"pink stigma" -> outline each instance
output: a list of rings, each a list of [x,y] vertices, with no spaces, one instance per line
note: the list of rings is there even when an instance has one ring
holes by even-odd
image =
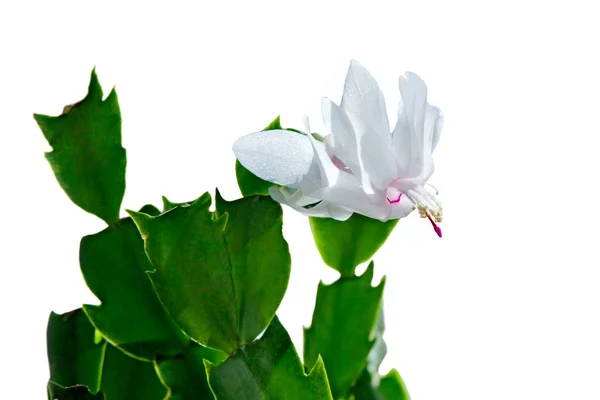
[[[438,237],[442,238],[442,233],[441,229],[433,220],[429,214],[428,212],[426,215],[429,220],[431,223]]]
[[[391,204],[399,203],[401,199],[402,193],[399,193],[397,199],[395,200],[390,200],[390,198],[388,197],[386,197],[387,201]]]

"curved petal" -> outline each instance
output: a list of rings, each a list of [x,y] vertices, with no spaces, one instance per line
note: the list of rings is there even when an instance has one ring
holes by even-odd
[[[397,177],[398,170],[395,158],[392,150],[390,144],[385,142],[379,137],[375,135],[364,135],[361,144],[361,157],[364,167],[364,171],[375,188],[382,190],[387,188],[392,181]]]
[[[356,139],[359,144],[365,130],[370,129],[371,131],[383,136],[389,136],[390,131],[390,127],[383,95],[376,81],[370,73],[356,60],[352,60],[349,67],[346,77],[342,99],[341,106],[346,112],[355,129]]]
[[[419,76],[408,71],[404,77],[400,77],[400,90],[402,99],[399,105],[398,120],[392,135],[392,143],[397,163],[399,176],[406,179],[412,179],[427,180],[433,171],[433,163],[432,152],[439,139],[441,129],[440,112],[438,108],[432,106],[427,103],[427,87]]]
[[[335,185],[321,189],[314,193],[315,197],[321,198],[325,201],[335,204],[368,217],[385,221],[389,219],[391,211],[389,204],[385,200],[385,193],[380,193],[384,196],[377,196],[384,201],[374,202],[375,197],[367,195],[354,176],[346,173],[341,173],[339,178]]]
[[[303,176],[307,174],[312,163],[314,153],[309,136],[286,130],[269,130],[248,134],[238,139],[233,146],[233,150],[239,162],[259,178],[281,185],[290,185],[299,182]]]
[[[322,113],[324,124],[331,134],[326,137],[325,143],[332,156],[334,155],[361,181],[361,170],[358,149],[358,144],[353,127],[345,111],[340,107],[327,98],[322,98]]]
[[[399,203],[393,205],[391,213],[390,219],[394,219],[403,218],[409,215],[415,208],[411,201],[404,195]]]
[[[319,178],[317,186],[324,187],[334,184],[337,180],[340,173],[341,173],[330,158],[323,143],[318,141],[311,136],[308,136],[314,152],[314,163],[316,170],[313,166],[312,170],[316,176],[318,172]]]
[[[443,126],[444,118],[439,108],[434,106],[429,107],[434,110],[431,114],[433,120],[432,123],[433,127],[432,132],[432,153],[436,147],[439,141],[441,133]]]
[[[284,204],[307,216],[333,218],[342,221],[347,220],[352,214],[352,212],[342,207],[322,201],[310,208],[305,208],[302,203],[306,201],[307,197],[299,197],[298,192],[294,193],[290,193],[284,188],[274,186],[269,189],[269,193],[274,200],[282,204]]]

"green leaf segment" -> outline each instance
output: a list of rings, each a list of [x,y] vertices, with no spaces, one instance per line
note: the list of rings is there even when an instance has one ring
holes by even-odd
[[[321,282],[318,287],[316,303],[311,327],[304,331],[304,360],[308,366],[314,365],[320,355],[323,359],[327,370],[332,392],[336,398],[345,395],[367,366],[367,358],[374,344],[371,334],[377,319],[385,282],[383,280],[375,287],[370,286],[373,278],[373,263],[371,263],[365,273],[359,277],[345,278],[339,280],[330,285],[326,285]]]
[[[197,342],[230,354],[243,345],[251,342],[267,327],[284,295],[289,278],[291,261],[287,244],[282,235],[282,208],[270,199],[262,196],[253,196],[230,202],[223,200],[217,192],[216,211],[210,213],[211,196],[207,193],[191,204],[174,208],[156,217],[144,213],[129,211],[138,227],[145,241],[145,249],[155,270],[150,276],[159,297],[170,314],[184,331]]]
[[[243,347],[225,362],[218,366],[207,363],[210,385],[218,399],[225,400],[284,399],[288,400],[332,399],[327,380],[327,376],[320,357],[308,375],[304,373],[303,367],[289,336],[276,317],[262,337],[252,344]]]
[[[322,218],[310,217],[310,223],[316,245],[325,263],[339,272],[346,277],[352,277],[357,266],[370,260],[376,252],[383,244],[398,222],[398,219],[383,222],[354,213],[347,221],[339,221],[329,218]]]
[[[163,197],[163,212],[150,205],[129,213],[130,217],[119,219],[125,187],[126,152],[121,145],[121,118],[115,89],[105,99],[97,76],[93,70],[87,96],[78,103],[65,107],[61,116],[34,115],[53,151],[45,154],[60,185],[76,205],[106,221],[107,229],[84,237],[80,245],[80,266],[87,285],[101,302],[61,315],[52,313],[48,322],[47,339],[50,374],[47,397],[52,400],[163,400],[208,400],[409,399],[405,386],[395,369],[382,378],[377,372],[384,355],[382,297],[385,280],[372,287],[373,262],[360,277],[354,271],[359,264],[370,260],[398,222],[381,223],[355,214],[346,222],[311,218],[315,242],[326,264],[339,271],[342,277],[331,285],[319,284],[312,324],[305,332],[304,365],[285,330],[275,315],[285,293],[290,275],[291,260],[287,243],[282,234],[282,207],[268,196],[269,183],[261,180],[236,163],[239,187],[246,198],[226,202],[217,191],[214,200],[215,211],[210,210],[213,200],[207,192],[193,202],[174,203]],[[282,129],[278,116],[265,130]]]
[[[311,326],[304,331],[304,359],[307,367],[312,367],[322,359],[325,365],[332,393],[334,398],[372,399],[385,400],[382,393],[387,390],[399,399],[409,398],[405,387],[397,372],[381,381],[386,382],[382,387],[379,382],[378,368],[386,353],[383,331],[382,297],[385,278],[375,287],[371,286],[374,266],[372,261],[362,276],[356,276],[355,271],[359,265],[370,260],[392,232],[399,220],[383,222],[354,213],[347,221],[339,221],[328,218],[310,217],[310,223],[316,245],[325,263],[339,272],[342,277],[331,285],[319,284]],[[259,192],[258,178],[245,169],[240,172],[238,161],[236,165],[238,184],[243,195]],[[278,117],[265,130],[282,128]],[[402,388],[395,392],[387,386]],[[396,374],[400,383],[393,385]],[[267,195],[268,191],[260,193]],[[399,397],[402,391],[404,397]]]
[[[375,287],[371,286],[374,264],[370,263],[365,273],[360,276],[354,275],[358,265],[371,259],[376,252],[383,244],[397,224],[398,220],[383,222],[365,217],[354,213],[348,220],[342,221],[326,218],[309,218],[315,242],[322,257],[326,264],[340,272],[341,278],[330,285],[319,284],[311,328],[305,329],[305,360],[308,366],[319,355],[323,358],[334,397],[340,398],[384,400],[391,399],[409,399],[408,392],[397,372],[388,374],[381,382],[378,370],[387,350],[383,337],[384,326],[382,297],[385,278]]]
[[[118,221],[120,208],[125,189],[126,153],[121,144],[121,118],[116,91],[113,89],[105,100],[95,69],[91,75],[91,79],[87,96],[79,102],[65,107],[62,115],[55,117],[38,114],[33,116],[53,150],[46,155],[58,182],[72,201],[80,207],[104,220],[107,224],[112,225]]]
[[[152,362],[158,356],[174,356],[183,352],[189,346],[189,339],[174,322],[160,302],[147,273],[154,269],[145,254],[143,241],[132,219],[126,218],[101,232],[83,238],[80,247],[80,260],[81,270],[88,286],[101,302],[101,306],[84,305],[83,308],[93,324],[108,341],[134,356]],[[158,215],[159,211],[154,206],[146,206],[140,211],[150,215]]]
[[[48,389],[52,399],[108,399],[112,400],[129,399],[164,399],[168,389],[163,385],[155,371],[153,363],[142,361],[127,355],[102,339],[99,344],[95,339],[94,328],[83,311],[78,309],[62,315],[51,313],[48,329],[48,354],[50,366],[50,380]]]
[[[78,309],[62,315],[51,313],[47,329],[47,344],[50,369],[50,381],[61,387],[67,387],[79,385],[87,387],[93,393],[97,393],[100,388],[100,383],[106,348],[106,342],[94,343],[94,329],[82,309]]]
[[[162,382],[170,389],[169,396],[169,400],[191,400],[200,399],[213,400],[215,398],[209,386],[204,361],[207,360],[213,364],[219,364],[227,358],[226,354],[219,351],[204,347],[194,342],[193,341],[185,353],[176,357],[172,357],[160,360],[156,362],[157,370]]]

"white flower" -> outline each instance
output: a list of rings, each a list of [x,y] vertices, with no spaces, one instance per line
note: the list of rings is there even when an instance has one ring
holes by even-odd
[[[391,133],[383,96],[376,81],[361,64],[353,60],[348,71],[340,107],[325,97],[322,104],[323,119],[330,134],[320,141],[311,136],[285,130],[264,131],[246,135],[235,142],[233,149],[239,162],[260,178],[278,184],[269,189],[272,198],[307,215],[345,220],[354,212],[383,221],[404,217],[417,208],[420,216],[429,219],[439,237],[442,231],[437,224],[442,221],[442,208],[431,185],[426,183],[434,171],[432,153],[439,140],[443,121],[440,110],[427,102],[427,87],[420,77],[410,71],[400,78],[401,98],[396,126]]]

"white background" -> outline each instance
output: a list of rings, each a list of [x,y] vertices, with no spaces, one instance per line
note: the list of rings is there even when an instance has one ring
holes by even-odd
[[[159,204],[163,194],[175,201],[187,201],[218,186],[227,199],[238,197],[230,145],[238,136],[261,129],[280,113],[284,126],[301,128],[301,115],[309,115],[314,130],[322,132],[320,96],[339,101],[349,59],[356,58],[379,80],[394,124],[398,97],[397,77],[408,69],[421,75],[429,86],[431,102],[441,107],[447,118],[435,156],[436,172],[431,180],[440,190],[445,212],[443,240],[438,239],[427,222],[413,215],[402,221],[375,259],[377,276],[388,275],[385,297],[389,353],[381,372],[397,367],[415,400],[600,399],[600,260],[598,254],[599,90],[598,23],[593,1],[478,1],[341,2],[304,0],[296,3],[281,1],[119,3],[79,1],[5,1],[0,6],[0,199],[2,213],[0,251],[0,377],[3,399],[43,399],[48,372],[45,350],[45,327],[50,310],[64,312],[95,300],[85,286],[78,267],[78,244],[81,236],[103,229],[102,221],[76,208],[60,190],[42,153],[50,149],[32,118],[32,112],[58,115],[64,106],[84,97],[94,64],[106,94],[116,84],[123,117],[123,141],[128,153],[127,190],[122,207],[136,209],[147,203]],[[302,325],[309,325],[318,279],[333,280],[336,274],[322,264],[312,241],[307,219],[286,209],[284,231],[292,249],[293,267],[290,286],[279,312],[301,353]]]

